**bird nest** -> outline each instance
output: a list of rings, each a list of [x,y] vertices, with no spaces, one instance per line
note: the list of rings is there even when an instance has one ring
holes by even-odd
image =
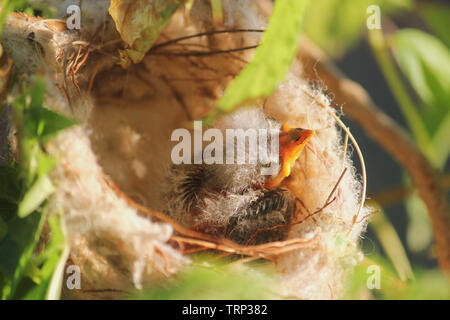
[[[89,3],[83,12],[84,27],[81,34],[64,30],[59,21],[15,15],[9,18],[4,33],[4,44],[16,66],[16,72],[27,79],[38,69],[45,70],[48,91],[45,106],[79,120],[79,125],[62,133],[47,145],[49,152],[59,159],[59,165],[52,171],[51,178],[57,188],[50,200],[51,212],[63,212],[70,252],[67,264],[80,266],[83,286],[80,290],[64,290],[65,298],[119,298],[132,289],[150,286],[158,279],[166,279],[191,262],[190,254],[208,250],[217,252],[219,258],[235,255],[244,265],[251,260],[264,259],[270,262],[280,280],[274,289],[277,297],[286,298],[318,299],[340,297],[344,281],[361,257],[357,244],[369,211],[363,207],[365,188],[349,156],[348,141],[355,142],[348,129],[340,120],[338,110],[322,92],[319,84],[311,84],[303,75],[301,63],[296,60],[285,80],[270,97],[255,103],[252,109],[224,119],[224,123],[236,127],[241,124],[251,125],[254,118],[260,116],[291,127],[312,129],[315,133],[297,159],[290,174],[279,186],[295,197],[295,213],[288,223],[268,227],[256,233],[285,229],[284,237],[270,242],[252,244],[235,242],[216,234],[200,231],[176,216],[168,214],[167,182],[172,170],[170,155],[174,144],[170,135],[177,128],[192,130],[192,120],[203,118],[211,112],[227,86],[252,58],[253,49],[260,41],[260,31],[265,28],[267,12],[253,2],[249,8],[238,7],[245,4],[230,4],[225,10],[223,23],[212,22],[202,10],[192,11],[181,8],[175,13],[153,47],[139,64],[124,69],[119,65],[118,50],[124,47],[107,12],[109,1]],[[226,196],[223,203],[210,210],[208,214],[218,216],[235,198]],[[38,56],[36,47],[45,53]],[[359,154],[358,144],[352,144]]]

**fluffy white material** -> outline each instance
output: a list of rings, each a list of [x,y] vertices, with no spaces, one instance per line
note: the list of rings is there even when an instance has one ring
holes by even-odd
[[[268,154],[271,147],[271,134],[278,134],[280,126],[277,122],[267,118],[260,107],[241,110],[218,121],[213,127],[221,137],[224,148],[217,151],[222,153],[222,163],[209,163],[209,158],[203,158],[203,164],[190,164],[174,165],[169,168],[163,187],[162,197],[166,206],[163,210],[174,219],[189,227],[197,225],[210,224],[225,228],[228,218],[242,211],[262,193],[261,189],[267,177],[261,174],[262,167],[272,165],[276,167],[274,162],[278,163],[279,159],[278,151],[273,157],[270,164],[262,164],[259,157],[254,164],[249,162],[249,148],[256,146],[255,155]],[[256,137],[254,146],[249,146],[249,140],[244,136],[249,129],[254,130]],[[227,163],[227,153],[233,150],[233,163]],[[245,163],[241,164],[237,162],[239,154],[246,156]],[[240,132],[233,131],[233,136],[227,136],[227,130],[240,130]],[[259,143],[260,137],[265,138],[263,144]],[[187,208],[192,209],[193,213],[186,213]],[[266,134],[261,134],[261,129]],[[234,135],[239,136],[237,140]],[[239,144],[238,140],[244,142]]]
[[[104,180],[104,175],[92,151],[89,139],[81,126],[66,132],[52,142],[49,148],[50,152],[60,160],[60,166],[52,172],[52,180],[57,186],[57,190],[51,199],[52,212],[60,211],[64,213],[69,242],[71,246],[71,263],[80,266],[83,275],[87,275],[82,282],[85,290],[92,289],[106,289],[123,290],[130,289],[128,275],[132,275],[133,284],[139,288],[152,276],[159,273],[165,277],[186,261],[166,243],[172,233],[172,229],[168,224],[153,223],[147,218],[138,215],[135,209],[131,208],[127,202],[116,194]],[[163,256],[155,252],[155,247],[166,256],[169,260],[171,270],[167,270]],[[94,268],[92,264],[99,264],[102,260],[107,264],[109,268]],[[95,284],[90,277],[97,279]]]
[[[361,257],[357,247],[359,236],[365,228],[367,221],[358,221],[354,225],[353,218],[357,214],[361,195],[361,184],[348,154],[343,154],[343,138],[335,120],[328,112],[336,112],[328,106],[331,101],[318,90],[312,89],[295,71],[296,65],[286,80],[266,102],[265,109],[267,113],[282,122],[286,122],[292,126],[315,129],[316,132],[296,163],[286,185],[299,198],[310,213],[323,207],[345,168],[348,168],[332,198],[337,197],[334,201],[319,213],[305,220],[291,231],[290,237],[306,237],[318,236],[321,244],[316,248],[297,251],[285,254],[277,258],[276,266],[285,276],[279,287],[287,295],[307,299],[318,299],[339,297],[343,289],[343,281]],[[368,214],[365,208],[359,214],[360,219]]]

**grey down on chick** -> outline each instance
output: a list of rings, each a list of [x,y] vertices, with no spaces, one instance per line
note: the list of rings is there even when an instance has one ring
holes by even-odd
[[[248,162],[249,143],[247,139],[244,145],[234,145],[234,140],[230,141],[226,140],[224,146],[235,148],[234,158],[238,155],[240,149],[244,148],[247,161],[243,164],[211,164],[205,164],[205,158],[202,164],[175,164],[171,166],[164,189],[164,196],[167,206],[164,211],[167,215],[179,223],[191,229],[218,237],[223,237],[243,245],[254,245],[283,240],[287,237],[290,225],[296,213],[296,198],[288,189],[278,188],[267,188],[265,182],[274,177],[261,174],[261,169],[273,166],[278,168],[274,175],[278,174],[280,158],[278,153],[270,155],[271,135],[264,136],[264,140],[259,140],[260,129],[266,129],[266,132],[279,132],[281,125],[277,122],[267,117],[260,108],[245,109],[223,119],[214,126],[222,132],[225,138],[225,129],[241,129],[246,130],[254,127],[258,133],[258,141],[266,141],[258,144],[258,152],[267,152],[270,163],[262,163],[260,157],[253,165]]]

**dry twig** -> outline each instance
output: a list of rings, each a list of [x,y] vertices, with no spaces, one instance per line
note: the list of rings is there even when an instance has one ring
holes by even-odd
[[[221,239],[217,238],[185,228],[162,213],[151,210],[144,206],[137,203],[130,198],[119,189],[110,178],[103,176],[105,181],[116,193],[120,197],[126,201],[131,206],[140,212],[151,217],[165,222],[171,225],[181,236],[177,235],[173,235],[170,240],[180,243],[199,247],[198,251],[211,249],[228,253],[256,257],[271,260],[273,256],[298,249],[310,247],[317,245],[319,239],[317,237],[310,239],[295,238],[283,241],[272,242],[264,244],[251,246],[243,246],[226,239]],[[195,252],[198,250],[190,250],[187,252]]]

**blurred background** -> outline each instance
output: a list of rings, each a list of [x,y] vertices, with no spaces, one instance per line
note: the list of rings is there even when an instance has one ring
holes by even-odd
[[[346,76],[362,85],[368,92],[377,106],[398,123],[408,130],[435,167],[442,172],[448,190],[450,164],[448,160],[448,146],[450,142],[450,128],[448,121],[450,110],[450,34],[450,1],[386,0],[382,1],[318,0],[310,4],[306,18],[306,34],[327,53]],[[433,244],[433,234],[426,208],[411,186],[407,175],[402,167],[361,129],[357,124],[346,118],[348,124],[359,143],[365,158],[367,168],[368,196],[380,205],[384,213],[382,217],[374,217],[362,242],[364,254],[370,259],[376,260],[380,259],[393,267],[400,278],[414,278],[425,287],[431,288],[442,280],[442,296],[449,298],[448,281],[440,276]],[[414,123],[404,105],[385,76],[386,68],[374,53],[374,46],[370,39],[366,22],[375,11],[366,11],[369,6],[376,4],[380,9],[382,30],[387,51],[392,64],[411,100],[417,114],[423,120],[421,124]],[[422,125],[431,138],[428,144],[420,144],[417,133],[413,129]],[[391,231],[390,241],[380,242],[381,229]],[[438,286],[435,292],[423,292],[422,297],[439,297]],[[402,258],[398,251],[395,234],[407,256]],[[354,164],[359,163],[354,153]],[[390,296],[385,292],[381,292],[381,296]],[[409,264],[414,272],[407,271]],[[421,298],[419,292],[415,298]]]

